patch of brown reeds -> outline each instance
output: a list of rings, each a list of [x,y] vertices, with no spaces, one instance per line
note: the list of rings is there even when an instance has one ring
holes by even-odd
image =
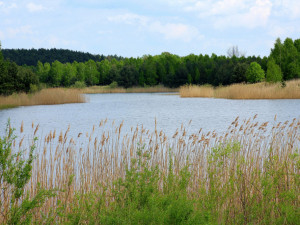
[[[214,97],[214,88],[211,86],[205,85],[201,86],[195,85],[184,85],[186,86],[181,86],[179,91],[180,95],[180,97],[202,97],[209,98]]]
[[[227,86],[216,87],[216,88],[211,87],[195,86],[197,85],[189,86],[182,86],[180,89],[180,97],[212,97],[216,98],[237,99],[300,99],[300,79],[295,80],[286,81],[286,86],[283,87],[281,83],[268,83],[246,84],[235,84]]]
[[[2,105],[2,107],[11,106],[19,106],[42,105],[51,105],[55,104],[76,103],[82,103],[86,101],[84,95],[82,95],[80,91],[72,89],[55,88],[51,88],[49,89],[44,89],[36,93],[32,94],[27,94],[23,93],[19,94],[15,94],[8,96],[0,96],[0,109]]]
[[[100,93],[98,94],[105,93],[151,93],[170,92],[177,92],[180,90],[176,88],[171,88],[165,87],[161,85],[156,85],[158,86],[148,87],[136,87],[128,88],[118,87],[112,88],[108,86],[93,86],[81,89],[82,93],[89,94],[93,94]]]
[[[214,131],[205,133],[200,129],[198,133],[187,134],[185,127],[181,126],[170,138],[161,130],[149,131],[142,126],[134,128],[127,134],[122,133],[123,122],[117,126],[108,124],[107,120],[103,120],[88,133],[84,134],[80,133],[75,137],[69,137],[69,130],[62,132],[52,131],[40,140],[37,158],[33,166],[32,177],[26,189],[32,197],[37,191],[39,183],[42,188],[65,190],[47,201],[45,205],[36,211],[34,220],[39,221],[41,212],[47,215],[51,210],[56,209],[58,200],[67,203],[66,211],[70,211],[76,202],[76,193],[102,193],[105,186],[107,204],[115,200],[109,197],[115,181],[119,178],[125,178],[126,170],[132,159],[137,158],[137,150],[141,147],[140,142],[150,153],[149,165],[154,167],[158,165],[163,177],[168,175],[171,162],[174,174],[178,174],[182,168],[188,166],[191,176],[188,190],[191,196],[201,200],[201,204],[211,201],[214,206],[215,214],[219,221],[226,221],[226,217],[235,219],[237,215],[242,215],[243,221],[247,222],[250,217],[251,207],[255,207],[255,219],[257,223],[264,220],[265,216],[278,216],[282,213],[277,204],[285,200],[285,194],[290,192],[300,195],[299,180],[299,153],[300,139],[299,134],[300,120],[296,119],[282,123],[275,120],[271,123],[266,122],[262,123],[256,122],[256,116],[250,119],[241,121],[237,118],[230,126],[226,133],[218,134]],[[299,198],[291,203],[290,207],[300,207]],[[22,143],[15,144],[15,151],[23,149]],[[2,205],[9,204],[5,199],[1,199]],[[69,183],[69,178],[74,176],[73,182]],[[36,133],[37,127],[32,126],[32,130]],[[20,129],[20,138],[24,129]],[[0,224],[4,219],[0,216]],[[83,149],[81,143],[86,143]],[[270,215],[265,214],[270,211]]]

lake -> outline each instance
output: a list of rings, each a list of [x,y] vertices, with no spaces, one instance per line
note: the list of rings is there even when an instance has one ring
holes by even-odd
[[[177,95],[165,93],[136,93],[132,94],[94,94],[86,95],[89,101],[87,103],[77,104],[51,105],[31,106],[0,110],[0,135],[3,136],[5,127],[9,117],[13,128],[19,129],[23,120],[25,134],[32,132],[31,124],[39,125],[39,135],[47,134],[50,131],[56,130],[57,132],[64,131],[70,126],[70,136],[76,136],[80,133],[91,132],[93,125],[98,126],[101,120],[108,119],[106,126],[109,129],[114,120],[117,125],[124,121],[124,125],[122,130],[123,134],[131,129],[131,127],[142,126],[150,130],[154,130],[156,120],[158,130],[163,130],[167,135],[171,136],[183,124],[189,133],[193,133],[198,132],[201,127],[205,131],[211,131],[215,130],[219,133],[224,132],[235,119],[238,115],[241,119],[247,119],[257,114],[257,122],[273,122],[276,114],[277,116],[277,122],[300,118],[300,100],[236,100],[205,98],[181,98]]]

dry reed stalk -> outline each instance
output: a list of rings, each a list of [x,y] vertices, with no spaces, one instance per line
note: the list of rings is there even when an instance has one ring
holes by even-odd
[[[123,123],[108,129],[102,128],[103,120],[100,127],[94,126],[92,134],[85,136],[86,150],[80,147],[84,137],[68,137],[69,128],[65,133],[61,132],[59,136],[49,134],[47,140],[40,145],[42,149],[34,163],[31,180],[26,189],[33,197],[37,192],[38,183],[44,188],[48,189],[57,188],[66,192],[58,192],[57,197],[51,199],[36,212],[35,218],[39,218],[39,210],[49,214],[49,209],[57,207],[57,201],[62,199],[67,206],[66,212],[70,211],[77,193],[87,193],[92,192],[100,194],[101,186],[106,187],[108,195],[106,199],[107,203],[115,200],[109,197],[115,180],[119,178],[125,178],[126,171],[132,159],[137,157],[138,143],[146,144],[144,148],[150,152],[150,166],[158,166],[162,174],[160,186],[163,191],[163,178],[169,174],[169,166],[172,160],[173,171],[175,175],[179,175],[179,171],[187,165],[192,177],[188,188],[190,196],[196,196],[206,202],[206,196],[210,193],[216,193],[215,206],[215,212],[220,221],[226,221],[225,215],[233,217],[237,214],[242,214],[245,222],[249,221],[249,213],[247,207],[253,204],[265,204],[269,201],[274,201],[274,217],[278,214],[276,210],[276,204],[281,201],[281,193],[292,190],[300,194],[297,178],[299,171],[296,160],[292,156],[296,154],[300,145],[300,119],[291,122],[281,123],[273,122],[272,130],[268,130],[269,124],[255,122],[255,116],[248,120],[241,121],[237,118],[222,136],[214,132],[204,134],[200,131],[189,135],[184,127],[176,131],[173,137],[169,138],[161,131],[150,131],[138,126],[125,135],[121,136],[121,130]],[[265,187],[263,182],[264,178],[269,173],[278,173],[278,183],[274,190],[276,194],[272,199],[265,199],[263,192]],[[9,205],[7,194],[1,194],[1,201],[4,201],[4,206]],[[257,214],[258,220],[263,220],[265,212],[263,208]],[[68,186],[69,179],[74,174],[74,181]],[[0,214],[0,222],[6,221]],[[292,204],[300,206],[299,201]]]
[[[42,105],[64,104],[69,103],[82,103],[86,102],[86,98],[82,95],[80,91],[72,89],[55,88],[51,88],[49,89],[44,89],[39,92],[32,94],[27,94],[23,93],[19,94],[14,94],[10,96],[4,97],[6,96],[0,96],[0,107],[5,105],[18,106]]]
[[[180,86],[179,94],[180,92],[180,97],[208,97],[206,98],[214,97],[214,92],[213,87],[209,86],[205,86],[191,85],[186,85],[181,87]]]

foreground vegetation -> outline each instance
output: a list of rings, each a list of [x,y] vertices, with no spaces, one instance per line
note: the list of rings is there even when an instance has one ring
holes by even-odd
[[[21,106],[42,105],[64,104],[69,103],[81,103],[86,102],[86,100],[84,94],[83,96],[81,91],[74,89],[52,88],[48,89],[44,89],[38,92],[30,94],[23,93],[10,95],[11,96],[1,96],[0,94],[0,109],[4,109],[9,108]]]
[[[47,135],[35,140],[39,127],[32,124],[32,135],[23,135],[23,123],[17,133],[20,138],[14,139],[15,131],[8,125],[6,135],[0,139],[0,152],[1,156],[0,167],[0,223],[16,224],[21,223],[54,224],[58,223],[63,224],[300,224],[300,158],[299,154],[300,138],[300,120],[296,119],[282,123],[277,121],[261,123],[256,122],[256,116],[248,120],[241,121],[237,118],[228,129],[226,133],[220,135],[214,132],[203,133],[201,129],[197,133],[191,134],[182,126],[170,137],[160,130],[149,131],[142,126],[133,128],[126,135],[122,131],[123,123],[117,126],[109,124],[107,120],[102,121],[85,134],[80,133],[75,137],[69,137],[70,128],[65,132],[52,131]],[[28,145],[23,141],[29,139]]]
[[[297,80],[294,80],[283,83],[267,83],[245,84],[235,84],[227,86],[214,87],[207,85],[202,86],[192,85],[181,86],[179,92],[181,97],[211,97],[215,98],[238,99],[300,99],[300,79]]]

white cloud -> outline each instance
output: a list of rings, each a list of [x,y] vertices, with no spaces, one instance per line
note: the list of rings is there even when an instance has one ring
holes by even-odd
[[[266,26],[269,20],[269,18],[271,14],[272,3],[268,0],[256,0],[255,5],[251,6],[247,12],[243,13],[236,13],[231,15],[229,14],[221,18],[217,18],[214,25],[218,28],[235,27],[244,27],[249,28],[262,27]]]
[[[44,6],[40,5],[39,5],[31,2],[26,5],[26,6],[30,13],[31,12],[36,12],[44,10],[45,8]]]
[[[179,23],[166,23],[164,24],[159,21],[152,21],[149,17],[137,15],[138,14],[125,13],[127,14],[122,14],[111,17],[108,17],[108,20],[113,22],[122,23],[130,25],[134,25],[142,27],[142,28],[148,32],[163,34],[164,38],[169,40],[172,39],[183,40],[181,41],[187,42],[191,41],[193,39],[201,39],[203,36],[200,35],[198,29],[195,27],[190,25]]]
[[[274,4],[276,12],[274,12],[278,15],[286,16],[293,19],[300,18],[300,1],[298,0],[275,0]]]
[[[4,1],[0,1],[0,12],[8,13],[13,9],[17,8],[17,7],[16,3],[12,3],[8,4],[3,2]]]
[[[245,10],[246,6],[245,1],[237,0],[222,0],[214,1],[208,0],[204,0],[202,1],[197,1],[193,3],[195,4],[190,5],[186,5],[184,8],[185,11],[193,12],[194,11],[199,13],[198,17],[204,17],[218,15],[226,15],[234,13],[239,12],[242,10]]]
[[[199,34],[199,33],[197,28],[196,28],[192,26],[179,23],[171,23],[163,24],[159,22],[154,22],[149,25],[149,29],[150,31],[159,33],[163,35],[165,39],[176,39],[181,40],[185,42],[189,42],[194,39],[200,39],[204,37]]]
[[[147,24],[148,20],[148,18],[144,16],[136,15],[138,14],[128,13],[124,13],[126,14],[115,15],[117,16],[112,16],[108,17],[108,20],[112,22],[123,23],[133,25],[133,24],[137,24],[145,26]]]
[[[253,1],[247,0],[242,1],[240,0],[219,0],[215,1],[207,0],[202,1],[198,1],[191,5],[184,7],[184,10],[190,12],[196,12],[201,19],[208,19],[212,20],[214,25],[216,28],[237,27],[242,27],[253,28],[266,25],[268,21],[271,14],[272,6],[272,2],[269,0],[257,0]]]

